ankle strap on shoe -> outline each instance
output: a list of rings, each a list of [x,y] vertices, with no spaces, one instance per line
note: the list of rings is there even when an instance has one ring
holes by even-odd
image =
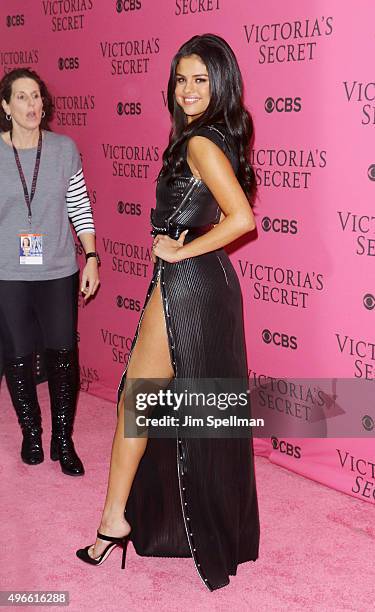
[[[114,543],[119,542],[123,542],[123,541],[126,536],[122,537],[113,537],[102,534],[98,531],[97,532],[97,537],[105,541],[114,542]]]

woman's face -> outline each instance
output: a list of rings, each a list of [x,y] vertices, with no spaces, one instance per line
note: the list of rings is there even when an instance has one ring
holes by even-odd
[[[10,100],[8,105],[4,99],[2,103],[4,111],[12,116],[13,127],[18,126],[27,129],[34,129],[39,126],[42,118],[43,103],[40,92],[39,86],[32,78],[19,78],[14,81],[12,85],[12,91]]]
[[[203,114],[209,105],[210,99],[210,87],[207,69],[199,56],[194,54],[181,59],[177,65],[176,70],[176,77],[175,96],[177,102],[186,115],[189,123]]]

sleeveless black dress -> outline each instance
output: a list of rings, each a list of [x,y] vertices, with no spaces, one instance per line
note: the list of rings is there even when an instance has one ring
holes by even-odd
[[[186,438],[179,429],[174,438],[150,438],[136,475],[127,504],[126,517],[132,526],[131,538],[137,553],[143,556],[193,557],[196,568],[205,585],[212,591],[228,584],[230,575],[235,575],[238,563],[258,559],[259,521],[251,438]],[[132,350],[137,340],[141,320],[154,286],[160,281],[171,359],[176,378],[247,378],[247,367],[244,334],[241,290],[236,273],[225,251],[219,250],[171,264],[160,260],[156,265],[133,342]],[[186,235],[186,243],[219,221],[220,209],[212,194],[203,182],[193,176],[185,159],[182,175],[169,184],[165,176],[159,177],[156,195],[156,207],[151,216],[154,233],[166,233],[176,239],[184,228],[194,228]],[[198,129],[194,134],[207,137],[223,150],[237,172],[238,158],[224,126],[217,124]],[[119,398],[124,388],[126,369],[119,387]]]

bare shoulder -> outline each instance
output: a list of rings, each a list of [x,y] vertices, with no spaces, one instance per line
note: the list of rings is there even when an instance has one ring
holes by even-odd
[[[208,136],[202,135],[193,135],[188,142],[188,150],[190,154],[200,156],[205,155],[208,153],[216,154],[217,153],[222,153],[220,147],[211,140]]]
[[[221,165],[227,168],[230,163],[227,157],[220,146],[207,137],[202,135],[194,135],[189,139],[187,149],[188,156],[198,170],[204,167]]]

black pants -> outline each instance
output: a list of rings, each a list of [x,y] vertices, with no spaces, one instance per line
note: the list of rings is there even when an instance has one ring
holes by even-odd
[[[4,362],[30,354],[37,350],[50,349],[58,350],[65,349],[72,349],[76,344],[76,336],[78,305],[78,296],[79,272],[65,278],[42,281],[8,281],[0,280],[0,336]]]

